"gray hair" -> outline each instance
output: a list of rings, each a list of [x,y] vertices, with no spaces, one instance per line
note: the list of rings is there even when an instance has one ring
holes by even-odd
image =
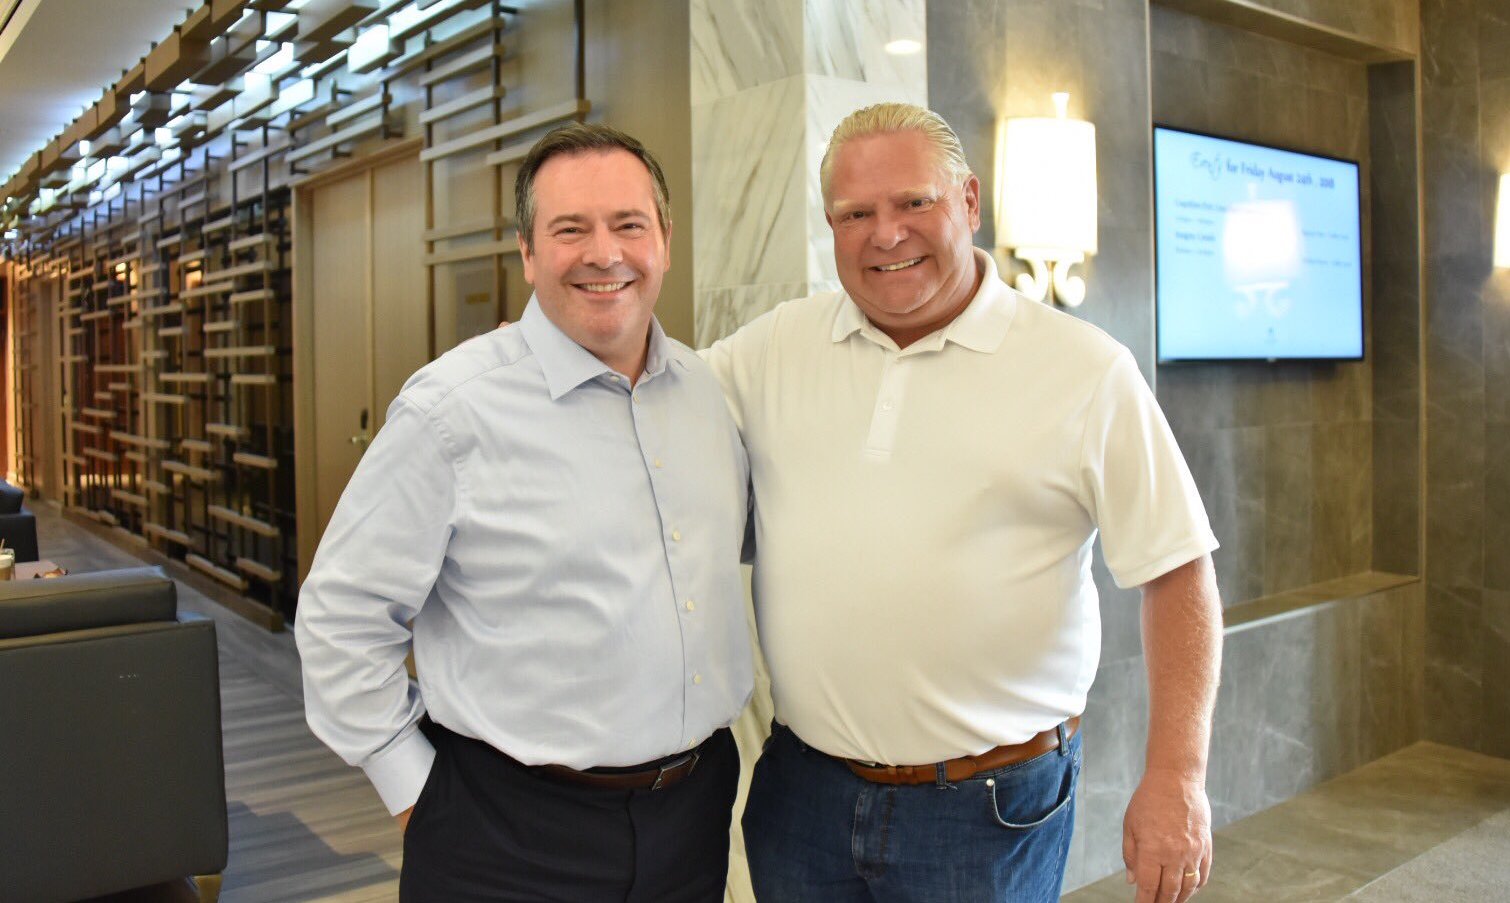
[[[882,134],[913,132],[920,134],[934,147],[940,167],[954,180],[963,180],[972,173],[958,136],[942,117],[930,110],[911,104],[890,102],[865,107],[850,114],[835,128],[820,164],[820,183],[825,204],[829,201],[833,164],[838,150],[851,140]]]
[[[657,215],[663,235],[671,223],[669,196],[666,177],[660,163],[637,139],[617,129],[602,124],[572,123],[551,130],[532,147],[519,167],[515,183],[516,221],[520,238],[527,249],[533,249],[532,232],[536,210],[534,188],[536,175],[545,162],[555,156],[619,150],[627,151],[643,163],[651,176]]]

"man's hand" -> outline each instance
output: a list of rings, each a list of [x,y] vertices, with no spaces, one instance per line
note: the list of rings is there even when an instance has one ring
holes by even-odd
[[[411,816],[414,810],[412,806],[397,814],[395,817],[399,824],[401,829],[401,834],[407,832],[407,827]]]
[[[1123,855],[1128,882],[1137,884],[1136,903],[1183,903],[1208,881],[1213,858],[1210,807],[1203,782],[1179,774],[1150,771],[1144,775],[1129,804],[1124,820]]]

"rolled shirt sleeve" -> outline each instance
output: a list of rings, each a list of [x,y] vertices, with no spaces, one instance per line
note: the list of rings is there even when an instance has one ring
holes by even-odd
[[[406,674],[405,659],[412,642],[411,621],[424,605],[440,572],[454,528],[458,481],[444,428],[402,395],[389,408],[387,420],[356,468],[326,529],[299,598],[295,634],[302,661],[307,722],[314,733],[349,764],[362,767],[392,814],[413,806],[428,775],[435,752],[416,725],[425,711],[418,689]]]

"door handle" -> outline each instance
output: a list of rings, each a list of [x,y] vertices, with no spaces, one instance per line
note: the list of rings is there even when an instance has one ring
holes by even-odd
[[[364,408],[361,412],[359,420],[359,425],[360,433],[349,438],[349,443],[365,448],[369,444],[371,437],[368,429],[369,413],[368,409]]]

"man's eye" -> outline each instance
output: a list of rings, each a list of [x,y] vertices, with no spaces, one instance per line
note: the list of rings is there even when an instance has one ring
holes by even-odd
[[[625,223],[620,228],[624,230],[637,231],[643,231],[646,227],[640,223]]]
[[[857,221],[864,218],[867,214],[862,211],[852,211],[844,216],[843,220],[847,222]]]
[[[913,209],[922,209],[932,204],[932,199],[928,198],[915,198],[908,201],[908,206]]]

